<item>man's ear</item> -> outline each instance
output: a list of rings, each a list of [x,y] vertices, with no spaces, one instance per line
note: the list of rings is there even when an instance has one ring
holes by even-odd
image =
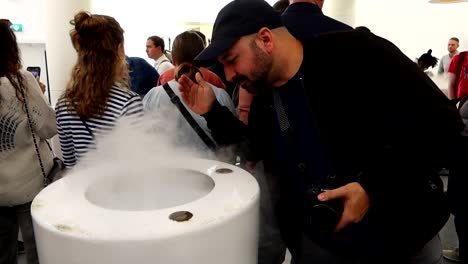
[[[257,32],[256,37],[258,41],[260,41],[261,44],[264,49],[269,53],[273,50],[274,44],[273,40],[274,36],[272,31],[269,29],[265,27],[263,27]]]

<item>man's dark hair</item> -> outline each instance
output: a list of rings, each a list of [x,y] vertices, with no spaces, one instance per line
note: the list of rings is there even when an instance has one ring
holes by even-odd
[[[161,50],[164,54],[165,50],[165,45],[164,41],[161,37],[157,36],[151,36],[147,39],[152,41],[154,46],[157,47],[161,47]]]
[[[273,5],[273,9],[274,9],[279,12],[282,13],[284,12],[289,5],[289,0],[279,0]]]

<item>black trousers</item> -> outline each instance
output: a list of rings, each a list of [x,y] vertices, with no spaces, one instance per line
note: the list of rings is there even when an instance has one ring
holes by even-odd
[[[31,203],[24,204],[11,207],[0,207],[0,264],[17,264],[17,242],[19,229],[21,228],[22,235],[25,247],[26,255],[28,264],[39,264],[33,228],[31,213],[30,211]]]

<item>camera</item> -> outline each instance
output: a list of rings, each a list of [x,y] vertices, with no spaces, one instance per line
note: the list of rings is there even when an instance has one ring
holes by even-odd
[[[336,226],[342,215],[343,209],[343,201],[340,199],[335,199],[323,202],[323,201],[318,200],[317,196],[321,193],[329,190],[329,188],[323,188],[319,186],[310,186],[306,191],[304,224],[308,234],[324,234],[333,233]]]

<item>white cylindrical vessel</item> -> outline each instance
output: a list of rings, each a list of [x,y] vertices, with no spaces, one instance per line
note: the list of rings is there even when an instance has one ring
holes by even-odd
[[[119,168],[104,165],[99,168],[92,168],[74,172],[44,189],[34,200],[32,206],[32,213],[40,262],[48,264],[109,264],[150,263],[185,264],[199,263],[208,264],[255,264],[257,260],[257,250],[259,194],[258,184],[252,176],[240,168],[217,161],[191,159],[182,161],[164,163],[163,168],[154,169],[144,168]]]

